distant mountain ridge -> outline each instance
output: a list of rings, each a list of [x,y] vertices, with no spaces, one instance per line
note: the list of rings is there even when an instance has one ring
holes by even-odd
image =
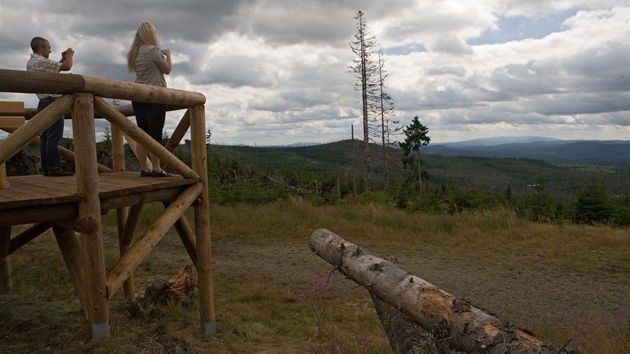
[[[630,141],[616,140],[563,140],[538,137],[499,137],[450,143],[430,144],[423,148],[425,154],[430,154],[446,156],[461,156],[511,158],[523,158],[543,160],[552,163],[579,163],[610,164],[624,166],[630,166]]]
[[[479,145],[494,143],[486,141],[462,142],[468,144],[462,147],[433,144],[423,147],[424,170],[429,174],[431,183],[438,185],[445,183],[464,188],[475,186],[483,190],[497,192],[504,191],[509,186],[514,194],[527,194],[532,192],[532,187],[540,178],[544,178],[548,190],[554,195],[566,197],[572,196],[593,177],[605,182],[608,189],[613,195],[621,195],[628,192],[630,177],[630,143],[622,141],[555,141],[551,140],[506,144],[499,141],[498,145],[489,146]],[[258,171],[293,171],[297,173],[321,173],[329,178],[334,175],[353,176],[359,179],[364,171],[362,141],[354,139],[307,146],[277,146],[273,147],[213,145],[209,146],[209,161],[231,163],[237,161]],[[381,183],[385,180],[384,160],[382,147],[375,144],[370,144],[371,180]],[[390,148],[388,152],[389,176],[395,180],[401,181],[411,173],[402,168],[402,153],[399,148]],[[508,157],[495,157],[502,154]]]
[[[564,140],[559,139],[542,137],[534,136],[502,136],[504,137],[481,138],[471,140],[455,142],[445,143],[438,143],[434,145],[462,146],[493,146],[506,144],[521,143],[553,142],[559,142]]]
[[[516,137],[512,136],[484,138],[465,141],[442,143],[432,143],[422,148],[422,153],[440,156],[453,156],[499,158],[522,158],[546,161],[553,164],[565,164],[569,163],[607,165],[613,165],[630,167],[630,140],[565,140],[535,136]],[[291,148],[314,147],[328,144],[322,144],[307,142],[288,145],[260,146],[270,148]]]

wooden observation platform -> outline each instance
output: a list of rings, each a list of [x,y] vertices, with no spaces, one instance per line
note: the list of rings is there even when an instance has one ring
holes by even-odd
[[[53,178],[36,175],[7,177],[0,167],[0,293],[9,291],[13,288],[9,255],[51,228],[55,236],[94,338],[104,338],[110,335],[109,299],[122,287],[127,298],[135,300],[133,271],[158,243],[171,227],[175,227],[197,271],[199,288],[200,326],[204,333],[215,333],[216,325],[214,311],[207,169],[205,110],[205,95],[198,93],[73,74],[57,74],[0,69],[0,92],[63,94],[42,112],[23,108],[23,103],[3,103],[0,127],[11,134],[0,143],[0,166],[30,143],[39,144],[38,134],[62,116],[71,116],[73,132],[74,151],[60,148],[63,158],[74,161],[75,176]],[[165,147],[152,139],[126,117],[134,114],[130,106],[112,107],[103,98],[140,101],[166,104],[169,110],[186,110]],[[124,171],[124,138],[132,148],[139,144],[160,158],[163,165],[167,165],[176,173],[170,178],[141,178],[138,172]],[[109,270],[105,267],[101,216],[115,209],[117,216],[120,258]],[[103,118],[111,123],[113,169],[96,162],[95,119]],[[140,237],[133,239],[144,203],[162,202],[166,209]],[[189,130],[191,139],[191,168],[171,154]],[[194,228],[185,218],[183,213],[190,208],[194,208]],[[19,233],[12,231],[16,225],[21,225]]]

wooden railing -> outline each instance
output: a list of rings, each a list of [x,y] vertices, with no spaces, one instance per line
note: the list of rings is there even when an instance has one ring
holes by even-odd
[[[92,330],[93,338],[109,337],[109,310],[108,301],[124,282],[126,295],[133,298],[132,271],[174,224],[198,271],[201,329],[206,333],[214,333],[216,327],[214,313],[210,238],[209,230],[205,110],[205,96],[199,93],[79,75],[20,71],[0,69],[0,92],[63,94],[43,111],[34,114],[27,122],[16,129],[8,130],[11,134],[0,142],[0,165],[31,142],[37,142],[39,133],[63,116],[70,114],[72,119],[74,151],[61,149],[62,157],[74,160],[77,191],[82,197],[78,204],[79,216],[73,225],[83,225],[74,229],[67,223],[52,226],[58,239],[74,231],[81,233],[81,243],[65,246],[59,242],[64,257],[80,248],[82,255],[74,260],[75,269],[67,265]],[[189,186],[175,201],[170,203],[164,212],[141,238],[131,245],[134,230],[126,230],[128,213],[137,219],[141,210],[124,208],[117,209],[121,255],[120,259],[107,273],[104,263],[101,209],[97,174],[124,170],[124,136],[132,146],[136,142],[158,157],[162,163],[184,178],[199,181]],[[113,108],[104,98],[166,104],[172,109],[187,109],[166,146],[162,146],[126,117],[133,114],[128,108]],[[95,117],[102,117],[112,124],[112,149],[113,169],[96,163],[96,150]],[[171,153],[190,128],[192,166],[187,165]],[[189,226],[183,214],[191,205],[195,211],[195,229]],[[2,227],[0,234],[0,244],[10,244],[11,232]],[[9,253],[4,246],[0,253],[3,258]],[[64,251],[64,246],[73,248]]]

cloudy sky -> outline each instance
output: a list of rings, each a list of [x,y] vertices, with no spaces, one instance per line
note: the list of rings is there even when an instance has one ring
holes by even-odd
[[[213,143],[259,145],[286,144],[301,142],[329,142],[350,138],[353,124],[357,138],[361,131],[360,94],[353,89],[357,79],[348,71],[355,58],[349,45],[357,31],[355,16],[360,9],[365,15],[369,32],[375,36],[386,60],[387,90],[396,105],[394,117],[406,126],[416,115],[429,129],[433,144],[499,136],[542,136],[563,139],[630,140],[630,3],[626,0],[303,0],[126,0],[94,1],[0,0],[0,69],[24,70],[31,51],[29,45],[31,38],[38,35],[50,40],[55,60],[68,46],[76,50],[72,73],[128,81],[135,78],[126,72],[126,55],[138,25],[146,20],[156,26],[162,45],[173,52],[173,72],[167,77],[168,87],[201,92],[207,97],[206,116]],[[25,101],[27,107],[36,107],[35,95],[0,94],[0,99]],[[172,132],[181,114],[169,113],[166,132]]]

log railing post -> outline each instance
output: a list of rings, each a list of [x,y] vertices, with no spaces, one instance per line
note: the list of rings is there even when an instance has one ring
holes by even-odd
[[[75,163],[77,186],[77,193],[83,196],[79,203],[79,221],[85,225],[89,225],[90,232],[81,232],[81,244],[83,253],[84,283],[88,308],[88,320],[91,326],[92,335],[94,339],[109,337],[110,333],[109,318],[109,306],[107,298],[102,229],[98,181],[98,171],[96,161],[95,131],[94,120],[94,98],[91,94],[83,93],[74,94],[73,121],[73,130],[75,153]]]
[[[129,211],[125,214],[125,222],[123,230],[119,235],[119,246],[121,259],[128,251],[131,247],[136,229],[141,216],[141,212],[143,208],[144,204],[137,204],[132,206],[129,208],[124,208]],[[124,283],[123,286],[125,294],[130,301],[135,301],[136,298],[135,293],[135,285],[133,273],[131,273]],[[122,221],[119,217],[119,223]]]
[[[207,155],[205,135],[206,131],[205,118],[205,109],[203,105],[198,105],[190,108],[191,126],[191,135],[192,167],[199,176],[203,186],[197,202],[194,207],[197,261],[196,268],[198,273],[199,285],[200,322],[202,332],[212,334],[216,333],[216,325],[213,294],[211,243],[209,221],[208,173],[207,172]]]
[[[114,125],[111,125],[112,143],[112,166],[114,171],[125,171],[124,141],[124,134],[119,128]],[[131,235],[125,234],[125,227],[127,223],[129,211],[129,207],[124,207],[116,209],[117,219],[117,229],[119,240],[119,250],[121,258],[126,253],[132,240],[135,227],[131,231]],[[125,296],[131,301],[135,301],[135,295],[133,273],[124,284],[124,288]]]
[[[88,308],[84,283],[85,278],[82,266],[83,262],[81,256],[82,252],[80,244],[75,235],[75,232],[62,226],[56,225],[52,225],[53,231],[72,281],[75,287],[76,292],[86,317],[88,317]]]

